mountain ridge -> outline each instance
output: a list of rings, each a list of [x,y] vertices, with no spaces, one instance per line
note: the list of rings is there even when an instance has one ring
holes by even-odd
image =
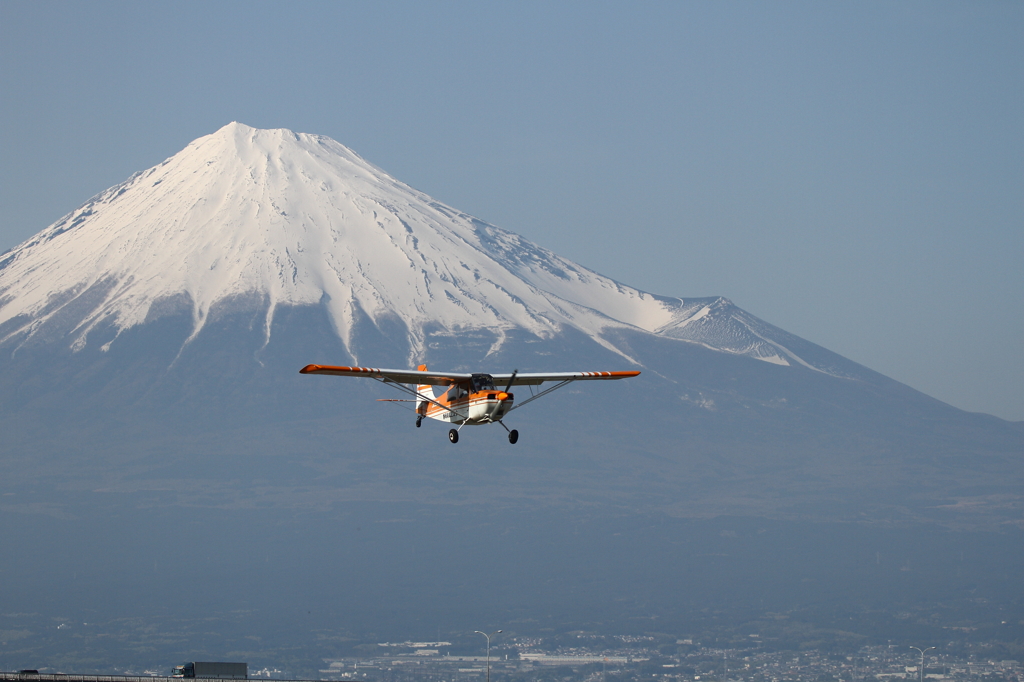
[[[625,499],[644,495],[644,481],[615,460],[620,454],[642,471],[657,469],[663,501],[684,488],[695,506],[716,504],[735,485],[762,510],[794,507],[786,497],[772,499],[752,483],[761,475],[786,488],[785,471],[816,478],[824,496],[855,494],[877,501],[872,479],[890,495],[913,479],[912,462],[935,471],[922,499],[945,502],[968,493],[964,480],[1005,495],[1007,483],[1018,480],[1020,427],[973,417],[751,315],[723,297],[675,298],[642,292],[588,270],[516,235],[445,206],[412,189],[368,199],[334,176],[322,178],[300,164],[322,151],[324,164],[373,187],[401,185],[328,138],[231,125],[88,203],[5,256],[0,276],[0,408],[31,449],[61,448],[78,433],[94,433],[93,450],[115,454],[125,447],[102,426],[126,418],[141,442],[166,439],[165,421],[218,433],[229,426],[273,442],[275,427],[293,429],[296,421],[323,420],[328,433],[337,414],[359,417],[360,425],[406,447],[418,447],[391,427],[395,415],[366,412],[365,396],[392,397],[371,387],[298,377],[297,370],[307,363],[401,367],[422,364],[454,371],[587,371],[640,366],[642,377],[622,387],[563,391],[553,413],[535,406],[514,414],[571,452],[583,439],[571,425],[589,423],[591,459],[605,463],[575,482],[599,496],[608,471],[618,471]],[[297,185],[265,179],[287,174],[304,179]],[[516,452],[546,447],[525,437]],[[978,459],[973,471],[960,471],[971,452]],[[313,186],[317,199],[292,200]],[[316,433],[305,433],[297,442],[319,442]],[[687,480],[712,480],[696,491]],[[46,415],[61,414],[59,432]],[[268,221],[238,218],[247,211]],[[328,196],[316,188],[335,183]]]

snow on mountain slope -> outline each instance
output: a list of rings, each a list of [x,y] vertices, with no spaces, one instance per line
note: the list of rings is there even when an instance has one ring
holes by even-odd
[[[233,122],[213,134],[194,141],[181,152],[97,196],[0,259],[0,343],[22,343],[58,318],[71,329],[66,341],[77,350],[89,343],[89,333],[101,323],[111,324],[120,332],[166,313],[168,301],[185,302],[193,316],[192,338],[201,332],[213,306],[226,301],[247,301],[265,311],[264,331],[268,341],[275,308],[284,305],[324,305],[338,335],[347,345],[361,312],[375,323],[398,316],[406,326],[413,356],[423,351],[426,325],[454,331],[484,327],[499,333],[517,327],[547,339],[568,325],[621,353],[602,333],[610,327],[630,327],[782,364],[798,359],[796,354],[753,333],[750,316],[700,299],[693,303],[648,294],[597,274],[513,234],[452,209],[403,184],[332,139],[280,130],[258,130]]]

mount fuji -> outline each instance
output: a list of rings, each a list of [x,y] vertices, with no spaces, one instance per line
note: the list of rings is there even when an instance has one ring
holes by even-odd
[[[284,306],[321,306],[345,349],[359,361],[353,338],[361,321],[387,333],[392,343],[408,349],[406,364],[414,364],[426,353],[429,338],[482,332],[492,339],[491,352],[501,349],[512,329],[543,341],[572,328],[636,365],[640,362],[611,339],[618,330],[640,330],[782,365],[794,363],[841,376],[858,370],[741,311],[725,299],[680,299],[652,295],[610,280],[511,233],[475,219],[406,186],[331,139],[281,130],[258,130],[233,122],[160,164],[104,192],[0,259],[0,344],[11,346],[59,337],[75,352],[92,343],[107,351],[123,331],[183,311],[191,315],[190,343],[217,311],[260,310],[265,344],[270,342],[275,311]]]
[[[830,600],[834,610],[916,608],[905,590],[911,582],[969,602],[981,592],[999,603],[1021,598],[1019,581],[999,579],[1024,558],[1009,550],[1000,561],[990,547],[1017,547],[1024,520],[1024,425],[958,410],[746,313],[727,299],[656,295],[622,284],[415,191],[330,138],[230,124],[97,196],[0,258],[0,510],[4,544],[21,550],[0,557],[7,632],[36,631],[16,614],[83,615],[76,622],[107,622],[108,630],[64,641],[33,634],[22,649],[56,662],[77,641],[86,659],[99,646],[186,661],[210,633],[196,634],[182,605],[200,603],[220,624],[218,646],[269,665],[299,637],[309,662],[358,637],[430,638],[455,630],[607,627],[625,631],[656,619],[661,632],[693,633],[690,614],[727,605],[787,611]],[[641,369],[638,379],[565,391],[515,413],[521,441],[513,447],[497,432],[477,428],[453,447],[440,429],[415,429],[413,414],[373,399],[395,397],[373,382],[299,376],[308,363],[505,372]],[[970,569],[952,562],[946,549],[953,541],[989,557]],[[119,640],[109,634],[142,612],[145,626]],[[28,664],[0,652],[0,668],[16,669]],[[246,654],[253,638],[276,644]],[[915,544],[924,527],[935,542]],[[924,576],[906,567],[931,566]]]

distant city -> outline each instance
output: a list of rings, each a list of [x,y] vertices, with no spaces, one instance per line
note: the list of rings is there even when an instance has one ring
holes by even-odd
[[[357,680],[368,682],[453,682],[492,678],[497,682],[549,680],[607,682],[660,679],[693,682],[911,682],[1022,682],[1022,661],[992,656],[992,647],[984,644],[967,645],[950,643],[956,653],[942,651],[942,647],[926,647],[922,672],[920,649],[898,645],[867,646],[852,654],[817,651],[760,651],[756,635],[751,635],[752,649],[707,647],[689,639],[668,640],[657,636],[606,636],[577,635],[577,643],[552,649],[542,638],[514,637],[493,647],[489,656],[452,653],[453,642],[383,642],[366,655],[324,659],[318,678],[326,682]],[[276,667],[250,668],[249,679],[291,680],[289,672]],[[66,676],[45,671],[20,671],[18,679],[60,679]],[[166,677],[167,671],[124,671],[125,677]],[[12,673],[4,673],[4,679],[13,679]]]
[[[825,653],[820,651],[770,652],[753,649],[726,649],[704,646],[687,639],[670,642],[654,636],[619,637],[620,647],[607,647],[608,638],[580,635],[578,646],[563,646],[553,651],[543,648],[540,638],[516,638],[491,649],[490,675],[495,681],[558,680],[616,681],[657,679],[702,682],[884,682],[889,680],[970,682],[993,681],[1020,682],[1022,669],[1019,660],[995,660],[986,655],[986,646],[980,645],[953,654],[927,649],[923,674],[920,665],[921,655],[917,650],[899,645],[865,647],[854,654]],[[487,676],[488,659],[483,655],[454,655],[445,650],[448,642],[380,643],[380,652],[375,656],[329,659],[320,671],[321,680],[359,680],[389,682],[413,680],[436,682],[483,679]],[[590,639],[602,640],[596,647]]]
[[[699,682],[919,682],[1021,682],[1022,666],[1019,660],[998,660],[987,655],[985,644],[951,654],[927,649],[923,671],[920,651],[899,645],[865,647],[854,654],[827,653],[819,651],[782,652],[706,647],[685,639],[673,643],[686,652],[665,654],[666,642],[655,636],[620,637],[620,647],[591,646],[586,635],[581,635],[578,646],[565,646],[553,651],[541,648],[544,642],[534,638],[517,638],[491,649],[491,656],[451,654],[449,642],[421,642],[379,643],[377,655],[325,659],[318,679],[335,682],[358,680],[366,682],[455,682],[493,679],[497,682],[553,681],[618,682],[658,679]],[[167,680],[168,671],[124,671],[124,676],[89,676],[31,670],[0,674],[4,680],[52,682],[62,680],[135,680],[160,677]],[[249,670],[249,679],[289,679],[287,671],[271,667]]]

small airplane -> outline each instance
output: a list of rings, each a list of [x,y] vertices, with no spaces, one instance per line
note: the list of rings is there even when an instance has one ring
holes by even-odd
[[[420,427],[424,417],[459,425],[449,430],[449,439],[453,444],[459,441],[459,432],[463,426],[498,423],[508,432],[509,443],[516,444],[519,435],[516,429],[509,430],[502,420],[508,413],[572,382],[584,380],[615,380],[638,376],[640,371],[536,373],[519,373],[517,369],[510,374],[428,372],[426,365],[421,365],[415,370],[399,370],[310,364],[300,370],[300,374],[317,374],[371,378],[410,394],[415,398],[408,400],[385,399],[384,402],[415,402],[416,427]],[[510,391],[513,385],[531,386],[531,397],[514,406],[514,396]],[[546,382],[558,382],[553,386],[534,394],[532,388]],[[434,386],[448,387],[439,395],[435,395]],[[503,389],[496,388],[502,383],[506,383]]]

